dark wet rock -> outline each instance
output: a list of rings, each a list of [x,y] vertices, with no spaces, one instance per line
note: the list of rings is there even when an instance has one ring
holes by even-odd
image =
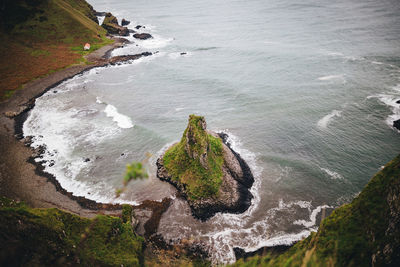
[[[144,40],[151,38],[152,38],[152,35],[151,35],[147,33],[137,33],[133,35],[134,38]]]
[[[398,104],[400,104],[400,99],[395,102]]]
[[[130,21],[126,20],[123,18],[121,22],[121,26],[126,26],[130,24]]]
[[[90,158],[86,158],[85,157],[84,162],[89,162],[90,160]]]
[[[144,26],[140,25],[138,25],[134,28],[139,29],[143,27]]]
[[[153,54],[150,52],[144,52],[140,54],[131,55],[127,55],[117,56],[113,57],[108,60],[108,64],[113,65],[122,63],[128,61],[132,60],[136,60],[142,57],[150,56]]]
[[[180,55],[186,55],[188,53],[184,52],[181,52]]]
[[[94,14],[97,16],[106,16],[107,12],[98,12],[96,10]]]
[[[206,125],[204,120],[203,130],[207,133],[222,140],[222,153],[224,161],[222,167],[222,181],[217,194],[195,199],[189,197],[188,185],[175,177],[171,177],[164,165],[164,159],[165,154],[160,157],[157,161],[157,177],[172,184],[187,201],[195,218],[205,221],[219,212],[230,213],[241,213],[247,210],[251,204],[253,196],[249,190],[254,182],[254,178],[249,167],[245,161],[241,158],[239,154],[232,150],[229,143],[227,143],[227,135],[223,133],[219,134],[206,130]],[[212,153],[209,144],[204,144],[204,149],[196,150],[192,150],[191,147],[197,148],[203,145],[193,139],[199,134],[190,132],[190,122],[182,140],[186,140],[184,147],[187,154],[190,158],[195,158],[203,168],[208,169],[207,153]]]
[[[399,130],[400,130],[400,119],[393,122],[393,127],[394,127]]]
[[[136,31],[131,29],[128,29],[129,33],[136,33]]]

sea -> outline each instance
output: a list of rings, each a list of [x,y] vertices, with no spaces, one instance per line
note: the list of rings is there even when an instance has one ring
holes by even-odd
[[[207,0],[199,1],[89,0],[96,10],[112,12],[120,21],[124,18],[132,22],[128,27],[142,26],[137,32],[150,33],[154,38],[142,41],[128,36],[131,43],[112,52],[112,56],[153,52],[152,56],[114,66],[95,68],[64,82],[38,98],[23,126],[24,136],[32,136],[32,147],[46,146],[46,153],[36,160],[45,166],[45,171],[53,175],[68,192],[100,202],[138,204],[147,199],[158,201],[168,196],[174,200],[162,217],[158,231],[168,242],[174,243],[185,238],[205,246],[214,265],[235,262],[234,247],[250,252],[265,246],[290,245],[317,230],[322,217],[357,196],[373,175],[400,152],[400,132],[393,127],[393,121],[400,119],[400,4],[397,0],[306,0],[302,1],[286,0]],[[204,115],[210,130],[227,133],[232,146],[248,163],[255,177],[255,182],[251,190],[254,197],[248,210],[241,214],[217,214],[205,223],[194,219],[186,202],[176,196],[176,190],[170,185],[157,179],[155,161],[166,148],[181,138],[190,114]],[[120,196],[116,197],[116,190],[122,187],[126,165],[135,161],[142,161],[150,178],[132,181]]]

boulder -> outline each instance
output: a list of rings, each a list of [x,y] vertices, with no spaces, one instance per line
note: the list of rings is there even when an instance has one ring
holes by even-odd
[[[399,104],[400,104],[400,100],[397,100],[396,103]]]
[[[135,33],[137,34],[133,34],[133,37],[137,39],[145,40],[153,37],[151,36],[153,35],[151,35],[147,33]]]
[[[168,182],[177,188],[180,193],[187,201],[195,218],[205,221],[214,215],[218,212],[241,213],[248,209],[251,204],[252,195],[249,190],[254,182],[254,178],[249,167],[239,154],[232,150],[227,140],[227,134],[217,134],[206,129],[206,123],[203,117],[190,115],[188,126],[185,131],[180,142],[173,145],[157,160],[157,177],[162,180]]]
[[[130,21],[126,20],[123,18],[121,22],[121,26],[126,26],[130,24]]]
[[[134,28],[139,29],[143,27],[144,26],[140,25],[138,25]]]
[[[106,16],[107,12],[98,12],[96,10],[94,14],[97,16]]]
[[[393,122],[393,127],[399,130],[400,130],[400,119]]]

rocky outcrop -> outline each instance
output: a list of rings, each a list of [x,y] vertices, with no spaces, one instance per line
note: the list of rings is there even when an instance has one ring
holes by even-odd
[[[110,13],[106,13],[105,19],[104,20],[101,26],[105,29],[106,29],[109,34],[111,34],[123,36],[129,36],[129,31],[127,27],[123,27],[119,25],[118,26],[118,22],[117,18]]]
[[[195,124],[191,123],[192,114],[188,126],[180,143],[174,145],[163,155],[157,161],[157,177],[162,180],[174,185],[181,194],[188,202],[194,216],[203,221],[208,219],[218,212],[241,213],[248,209],[251,204],[252,195],[249,190],[254,182],[253,176],[249,167],[239,154],[232,150],[229,143],[227,143],[227,135],[222,133],[218,134],[206,130],[206,123],[202,116]],[[191,170],[181,170],[184,174],[180,175],[175,172],[173,164],[170,159],[170,149],[176,153],[183,153],[184,157],[180,159],[174,158],[177,161],[184,160],[187,165],[192,169],[194,165],[200,168],[210,176],[214,175],[210,171],[216,172],[221,171],[220,184],[215,194],[193,197],[193,191],[197,190],[196,186],[201,187],[207,187],[208,184],[217,183],[216,180],[211,180],[204,184],[190,179],[206,179],[209,177],[200,177],[195,175],[191,178],[187,178]],[[221,144],[221,156],[223,160],[219,170],[215,170],[215,166],[209,157],[216,158],[219,154],[213,155],[215,140]],[[185,151],[176,151],[181,148]],[[169,164],[164,164],[166,159]],[[207,188],[204,190],[212,190]]]
[[[106,16],[107,12],[98,12],[96,10],[94,14],[97,16]]]
[[[144,40],[152,38],[152,35],[151,35],[147,33],[137,33],[133,35],[134,38]]]
[[[123,18],[121,22],[121,26],[126,26],[130,24],[130,21],[126,20]]]
[[[393,127],[399,130],[400,130],[400,119],[393,122]]]

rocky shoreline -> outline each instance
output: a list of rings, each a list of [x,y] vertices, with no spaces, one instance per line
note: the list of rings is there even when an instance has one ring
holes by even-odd
[[[152,55],[149,51],[139,54],[110,57],[112,50],[120,47],[130,41],[122,38],[113,38],[115,42],[99,49],[88,55],[87,59],[94,64],[73,66],[28,83],[23,90],[19,90],[12,98],[0,104],[0,145],[2,152],[0,156],[0,192],[4,196],[25,202],[35,208],[45,208],[56,207],[84,217],[91,218],[101,214],[120,216],[122,211],[122,204],[101,203],[82,197],[76,196],[64,189],[53,175],[45,172],[41,163],[34,160],[42,154],[44,149],[32,150],[29,139],[23,138],[22,128],[30,110],[34,107],[36,99],[61,83],[76,76],[88,71],[93,68],[119,64]],[[142,234],[149,238],[156,233],[161,216],[169,207],[172,199],[166,198],[160,202],[148,200],[137,206],[132,206],[134,210],[150,210],[152,215],[148,218],[142,218],[138,216],[139,223],[145,226]]]
[[[254,178],[248,165],[241,157],[238,153],[233,150],[230,143],[227,141],[229,136],[225,133],[219,133],[207,132],[221,139],[223,143],[225,161],[223,168],[223,179],[219,194],[217,197],[209,197],[204,199],[194,200],[189,198],[187,192],[186,185],[174,180],[168,173],[164,165],[163,157],[160,157],[157,161],[157,176],[160,180],[168,182],[178,190],[180,196],[187,201],[191,209],[192,215],[196,218],[202,221],[206,221],[217,213],[219,212],[226,213],[242,213],[250,207],[253,196],[250,191],[250,189],[254,182]]]

